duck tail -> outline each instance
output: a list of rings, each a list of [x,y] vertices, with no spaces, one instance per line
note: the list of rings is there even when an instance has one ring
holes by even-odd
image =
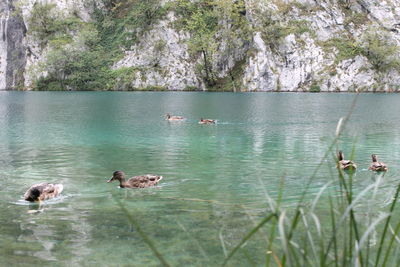
[[[163,178],[163,176],[159,176],[158,182],[162,180]]]
[[[57,191],[57,195],[61,193],[63,190],[63,185],[61,184],[55,184],[54,186],[55,188],[56,193]]]

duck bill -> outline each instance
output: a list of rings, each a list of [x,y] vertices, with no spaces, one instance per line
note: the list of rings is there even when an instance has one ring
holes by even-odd
[[[113,177],[112,177],[106,182],[109,183],[113,181]]]

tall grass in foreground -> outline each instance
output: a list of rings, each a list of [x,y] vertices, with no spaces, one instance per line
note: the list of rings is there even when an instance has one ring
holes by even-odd
[[[332,179],[322,187],[312,200],[307,198],[310,186],[323,162],[332,156],[336,159],[337,143],[355,104],[356,98],[347,116],[339,120],[335,137],[318,166],[307,182],[305,189],[295,207],[286,208],[282,203],[283,184],[276,200],[272,199],[265,190],[265,194],[268,211],[264,216],[236,245],[229,249],[225,244],[223,236],[219,237],[222,249],[225,255],[222,266],[229,265],[231,259],[237,255],[245,247],[247,242],[259,235],[266,235],[267,249],[264,256],[265,261],[257,263],[258,265],[275,266],[399,266],[400,258],[400,239],[398,235],[400,228],[400,220],[393,220],[395,207],[399,199],[400,183],[396,186],[388,205],[377,212],[375,217],[363,216],[366,209],[368,214],[372,203],[376,203],[375,199],[380,195],[378,191],[383,181],[383,175],[375,175],[375,180],[360,192],[353,192],[353,172],[345,173],[339,170],[337,174],[332,174]],[[153,252],[163,266],[170,266],[147,235],[141,230],[140,225],[132,215],[131,215],[118,200],[119,205],[145,242]],[[319,200],[324,199],[324,204]]]

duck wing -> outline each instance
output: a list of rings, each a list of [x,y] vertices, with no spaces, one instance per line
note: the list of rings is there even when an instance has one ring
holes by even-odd
[[[338,162],[338,166],[336,167],[343,169],[343,170],[356,169],[357,167],[357,165],[353,162],[350,160],[342,160]]]
[[[42,200],[44,200],[58,196],[62,191],[63,189],[63,185],[61,184],[52,184],[48,183],[43,189],[40,198]]]
[[[386,164],[385,164],[381,162],[374,162],[370,165],[369,170],[378,171],[383,171],[387,170],[387,168]]]
[[[157,184],[162,178],[162,176],[156,175],[148,174],[146,175],[136,176],[131,178],[127,181],[127,185],[128,184],[132,187],[142,188],[152,186]]]

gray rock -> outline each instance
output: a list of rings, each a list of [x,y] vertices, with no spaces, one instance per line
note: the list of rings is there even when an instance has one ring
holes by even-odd
[[[374,0],[350,1],[345,5],[343,1],[313,0],[281,1],[279,5],[274,1],[246,0],[246,17],[253,29],[250,40],[238,37],[232,40],[217,37],[219,43],[212,58],[212,67],[217,78],[223,80],[231,74],[240,61],[242,73],[235,78],[241,91],[308,91],[311,85],[317,85],[321,91],[396,91],[400,89],[399,72],[395,69],[390,69],[384,72],[376,70],[367,57],[359,54],[339,61],[340,48],[326,47],[327,42],[336,38],[348,39],[352,43],[365,48],[364,37],[372,28],[388,35],[392,42],[400,46],[400,0]],[[152,25],[150,30],[145,32],[138,43],[125,51],[123,58],[110,67],[114,69],[130,67],[134,72],[130,87],[139,89],[157,87],[173,90],[184,90],[190,88],[206,89],[202,75],[196,66],[201,62],[201,58],[189,54],[187,43],[191,34],[175,28],[176,15],[171,11],[164,19]],[[40,46],[37,40],[27,33],[32,7],[36,0],[8,0],[0,2],[0,90],[21,88],[30,89],[36,78],[47,75],[46,70],[40,68],[50,48]],[[290,31],[271,47],[263,38],[263,15],[268,13],[278,25],[295,27],[297,21],[307,21],[310,31],[299,33]],[[92,8],[86,0],[50,0],[46,2],[56,4],[60,17],[75,14],[84,22],[91,21]],[[367,20],[357,25],[351,21],[352,16]],[[12,10],[18,5],[21,11],[20,15]],[[222,20],[219,23],[228,27],[230,22]],[[162,4],[173,1],[163,0]],[[392,57],[399,58],[399,54]]]

